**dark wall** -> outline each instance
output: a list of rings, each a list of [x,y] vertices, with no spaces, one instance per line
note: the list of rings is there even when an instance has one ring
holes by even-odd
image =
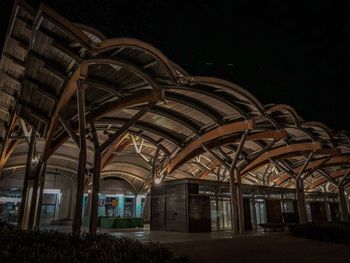
[[[183,184],[164,184],[152,186],[151,193],[151,222],[150,226],[151,230],[158,230],[188,232],[187,215],[187,193],[186,184],[182,183]]]
[[[166,230],[173,231],[179,231],[184,232],[188,230],[187,223],[187,212],[186,205],[187,199],[186,188],[186,184],[178,184],[174,185],[165,185],[165,200],[166,214],[165,218],[166,222]]]
[[[267,198],[266,203],[267,223],[281,223],[282,221],[282,214],[281,205],[281,201],[276,199],[268,199]]]
[[[152,186],[151,193],[151,230],[177,231],[182,232],[207,232],[211,231],[210,196],[198,195],[198,186],[199,185],[185,182],[180,183],[164,183],[166,184]]]
[[[333,222],[340,221],[341,219],[340,215],[340,211],[339,204],[337,203],[329,203],[331,218]]]
[[[151,207],[150,222],[150,226],[151,230],[163,230],[165,226],[165,187],[161,186],[155,186],[157,187],[152,187],[151,194]]]
[[[326,223],[328,222],[326,208],[326,203],[320,202],[310,202],[311,215],[313,224],[314,223]]]
[[[211,224],[210,201],[210,197],[208,196],[194,195],[189,195],[188,198],[188,203],[189,225],[189,232],[210,232],[211,230]]]
[[[244,215],[244,220],[245,230],[252,230],[251,218],[250,203],[250,199],[248,198],[243,198]]]

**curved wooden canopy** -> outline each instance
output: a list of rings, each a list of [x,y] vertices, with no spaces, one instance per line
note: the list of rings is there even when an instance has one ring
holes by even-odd
[[[86,25],[74,24],[43,4],[37,11],[21,1],[16,1],[1,58],[0,73],[0,125],[1,151],[0,168],[3,176],[24,167],[29,127],[35,127],[39,137],[36,150],[43,160],[48,160],[48,168],[76,171],[78,149],[74,142],[78,128],[77,108],[75,92],[79,81],[85,88],[86,121],[95,124],[99,141],[105,142],[148,105],[149,109],[138,119],[129,125],[121,138],[107,146],[101,169],[103,176],[120,176],[127,179],[139,191],[146,189],[153,172],[165,179],[189,177],[226,180],[227,172],[223,166],[204,150],[205,146],[227,159],[231,159],[237,149],[241,133],[248,132],[247,139],[237,162],[245,183],[253,183],[294,187],[289,172],[297,173],[310,152],[314,153],[306,171],[313,173],[306,179],[306,189],[317,189],[322,183],[331,180],[324,175],[329,173],[332,179],[340,178],[349,166],[350,141],[347,132],[336,133],[321,123],[304,121],[291,106],[282,104],[263,105],[248,91],[230,82],[212,77],[191,76],[152,45],[135,39],[125,38],[115,38],[109,39],[97,30]],[[88,142],[88,168],[93,168],[93,144]],[[332,176],[336,169],[338,176]]]

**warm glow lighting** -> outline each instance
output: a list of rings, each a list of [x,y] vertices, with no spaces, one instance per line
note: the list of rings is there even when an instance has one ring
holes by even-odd
[[[33,163],[38,163],[39,160],[37,156],[34,156],[32,160]]]
[[[161,181],[161,179],[159,178],[155,178],[155,184],[159,184]]]

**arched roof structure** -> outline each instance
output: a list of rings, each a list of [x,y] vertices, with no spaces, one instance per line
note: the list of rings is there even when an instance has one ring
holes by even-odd
[[[139,40],[126,38],[109,39],[92,27],[79,24],[74,24],[43,4],[36,11],[22,1],[17,1],[13,11],[1,59],[0,95],[1,177],[25,170],[29,134],[31,127],[35,127],[39,137],[36,148],[39,158],[48,160],[47,169],[57,169],[74,178],[78,161],[78,148],[74,142],[77,138],[78,124],[76,98],[77,81],[81,81],[85,87],[86,121],[95,127],[98,139],[105,147],[101,167],[101,177],[118,176],[130,182],[137,191],[143,191],[150,186],[152,171],[165,180],[177,178],[192,177],[213,180],[228,180],[227,169],[204,149],[211,149],[224,158],[232,158],[237,149],[242,133],[247,133],[247,138],[238,160],[244,183],[294,187],[293,176],[302,171],[305,175],[305,186],[308,191],[321,190],[332,191],[335,187],[323,187],[326,183],[337,184],[340,179],[348,177],[350,166],[350,147],[349,134],[345,132],[336,133],[321,123],[304,121],[291,106],[280,104],[263,105],[248,91],[232,83],[216,78],[190,75],[154,47]],[[87,167],[92,170],[94,150],[93,143],[89,141]],[[112,140],[114,132],[121,132],[116,140]],[[310,162],[303,168],[305,160]]]

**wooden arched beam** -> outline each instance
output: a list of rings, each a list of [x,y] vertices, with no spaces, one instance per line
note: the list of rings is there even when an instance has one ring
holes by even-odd
[[[179,152],[176,154],[174,158],[170,160],[167,169],[168,173],[172,172],[179,167],[184,163],[189,160],[205,151],[202,147],[203,144],[206,144],[210,149],[229,144],[236,143],[239,141],[240,137],[229,137],[229,140],[226,139],[220,140],[220,138],[228,135],[240,132],[254,128],[254,123],[252,120],[248,120],[224,125],[214,129],[204,134],[193,141],[186,146]],[[279,139],[286,137],[286,132],[277,130],[279,131],[266,131],[254,133],[247,136],[247,140]],[[214,140],[219,140],[215,143]]]
[[[259,142],[259,140],[270,139],[274,139],[278,140],[279,139],[285,138],[287,137],[287,133],[283,130],[266,130],[268,131],[264,131],[252,133],[247,136],[247,140],[250,141],[255,141],[259,146],[263,148],[263,147]],[[234,134],[231,136],[227,136],[223,138],[218,138],[214,141],[211,141],[206,144],[206,148],[213,149],[218,147],[225,146],[231,150],[229,151],[235,152],[238,148],[232,144],[238,142],[241,136],[240,134]],[[248,155],[242,152],[241,153],[241,157],[248,160]]]
[[[117,100],[112,103],[105,104],[101,107],[94,111],[89,112],[86,116],[86,122],[88,123],[100,118],[109,112],[133,106],[151,102],[157,102],[163,99],[163,92],[160,90],[146,90]],[[58,136],[53,142],[51,148],[48,152],[49,156],[56,150],[69,138],[69,134],[63,130],[63,133]],[[78,129],[78,123],[74,123],[71,128],[75,131],[79,130]]]
[[[321,168],[330,166],[339,165],[349,164],[350,160],[349,156],[343,156],[339,155],[339,156],[326,157],[312,161],[308,164],[305,170],[306,172],[311,173],[315,172],[316,170]],[[285,175],[277,180],[276,184],[278,185],[282,184],[288,180],[289,178],[290,180],[289,175]],[[329,153],[332,155],[333,154],[339,154],[339,151],[333,149],[329,149]],[[298,173],[302,165],[299,166],[294,168],[293,171],[296,175]]]
[[[102,170],[110,163],[113,152],[117,151],[121,151],[125,149],[131,142],[131,139],[129,138],[124,138],[124,139],[116,141],[113,145],[110,146],[102,156],[101,161],[101,170]]]
[[[56,130],[57,125],[58,121],[59,113],[67,104],[77,89],[77,82],[81,76],[87,76],[87,65],[82,63],[78,68],[71,76],[63,89],[63,93],[56,105],[53,114],[51,115],[51,119],[46,137],[46,140],[44,149],[43,154],[41,158],[44,162],[51,156],[53,152],[51,148],[51,143]]]
[[[212,171],[208,169],[205,169],[203,170],[197,175],[194,177],[201,179],[205,179],[205,177],[209,175]],[[209,165],[209,168],[213,170],[217,166],[221,164],[216,160],[213,160]]]
[[[283,112],[284,111],[288,112],[291,117],[293,120],[296,127],[299,127],[300,125],[299,117],[297,113],[294,108],[288,105],[284,104],[278,104],[269,108],[267,111],[268,114],[271,114],[277,111]]]
[[[43,17],[54,23],[58,27],[67,32],[68,30],[69,35],[72,37],[82,45],[87,48],[92,48],[92,42],[90,38],[84,33],[79,29],[79,27],[73,24],[68,20],[64,17],[46,5],[41,3],[36,17],[35,20],[38,21]]]
[[[160,149],[166,154],[164,155],[170,156],[170,154],[171,154],[167,148],[160,144],[154,139],[149,136],[142,134],[141,130],[140,132],[134,131],[129,129],[128,132],[130,134],[132,134],[139,137],[144,139],[148,141],[148,142],[156,147],[160,147]],[[98,127],[95,129],[100,130],[116,130],[116,128],[105,129],[105,128]],[[103,121],[98,121],[95,123],[100,124],[108,125],[107,123],[103,123]]]
[[[253,129],[254,127],[254,122],[251,118],[250,120],[241,121],[224,125],[216,128],[202,135],[187,145],[180,151],[175,155],[175,157],[170,160],[167,166],[167,172],[170,174],[185,162],[197,155],[196,150],[202,147],[202,145],[207,143],[215,139],[228,135],[246,130]]]
[[[200,112],[205,115],[209,118],[214,122],[220,124],[222,123],[222,120],[225,116],[218,110],[211,105],[209,105],[206,103],[198,99],[188,96],[184,94],[170,91],[166,91],[165,95],[165,99],[171,101],[181,104],[194,109]]]
[[[170,60],[160,51],[151,45],[142,41],[136,39],[128,38],[112,38],[101,42],[96,50],[90,51],[90,55],[97,56],[103,53],[114,49],[121,48],[128,48],[137,49],[145,52],[151,55],[159,62],[163,64],[168,72],[170,77],[175,81],[177,78],[177,73]]]
[[[119,61],[108,59],[89,59],[81,63],[78,68],[69,78],[64,88],[63,89],[63,93],[56,105],[56,106],[52,115],[47,134],[45,148],[42,157],[42,161],[46,161],[52,154],[62,143],[62,140],[52,146],[53,137],[56,131],[58,116],[59,113],[68,102],[78,87],[76,83],[80,77],[86,79],[88,70],[88,65],[97,64],[106,64],[110,65],[115,64],[120,65],[125,68],[137,75],[152,86],[155,89],[157,89],[157,85],[148,74],[139,69],[131,64],[130,63],[118,60]],[[43,5],[42,7],[41,5],[42,13],[49,19],[53,20],[61,27],[68,30],[71,34],[73,36],[85,43],[91,44],[90,39],[75,26],[67,20],[59,15],[51,9]],[[114,108],[107,103],[102,108],[94,112],[96,115],[100,115],[103,110],[109,107]],[[89,116],[94,120],[95,120],[94,116]]]
[[[312,190],[317,187],[327,182],[330,182],[327,178],[323,177],[319,179],[308,185],[305,189],[309,191],[310,190]],[[340,170],[330,173],[329,176],[334,179],[344,176],[347,172],[347,170],[343,169],[341,170]]]
[[[259,113],[263,113],[264,112],[264,108],[262,105],[251,93],[244,89],[230,82],[225,80],[212,77],[200,76],[188,76],[182,78],[182,82],[184,82],[190,84],[199,84],[213,86],[221,88],[226,88],[238,94],[243,97],[253,106],[254,106]]]
[[[332,157],[326,162],[321,166],[324,167],[338,165],[346,164],[350,162],[350,156],[338,155],[339,156],[334,156]],[[320,159],[309,163],[307,167],[306,168],[307,170],[312,169],[319,166],[323,161],[325,159]]]
[[[309,163],[306,167],[304,172],[311,174],[315,172],[317,170],[321,168],[326,165],[326,164],[330,159],[331,158],[327,156],[327,157],[319,159],[320,160],[315,160]],[[293,178],[290,174],[286,173],[285,174],[285,175],[276,179],[275,184],[278,186]],[[299,174],[300,170],[301,171],[303,164],[300,164],[299,166],[291,170],[291,173],[295,175]]]
[[[133,125],[130,129],[138,129],[149,132],[161,137],[161,138],[165,139],[173,144],[178,146],[179,147],[181,146],[183,141],[188,137],[186,137],[170,129],[168,129],[163,126],[144,121],[139,121]],[[122,125],[129,120],[127,119],[129,118],[104,118],[99,120],[102,122],[112,124],[117,124]]]
[[[243,175],[269,162],[269,158],[270,159],[278,158],[285,155],[294,154],[303,154],[311,151],[320,150],[322,149],[321,143],[317,142],[307,142],[303,143],[298,143],[279,147],[266,152],[261,155],[247,166],[247,167],[243,169],[242,174]]]
[[[283,130],[267,130],[269,131],[264,131],[255,133],[248,135],[246,140],[251,141],[261,140],[266,139],[278,139],[285,138],[287,135],[285,131]],[[234,146],[233,143],[238,142],[240,138],[241,137],[236,135],[238,134],[234,134],[234,135],[226,137],[223,139],[219,139],[207,143],[206,146],[209,149],[213,149],[222,146]],[[210,166],[213,170],[216,166],[220,164],[220,163],[215,160],[214,160]],[[203,148],[199,148],[196,152],[196,154],[200,154],[205,151],[204,150]],[[199,175],[196,177],[203,178],[208,174],[204,172],[202,172],[204,173]],[[242,153],[240,154],[245,157],[244,158],[248,160],[248,157]],[[237,149],[233,149],[234,152]]]

